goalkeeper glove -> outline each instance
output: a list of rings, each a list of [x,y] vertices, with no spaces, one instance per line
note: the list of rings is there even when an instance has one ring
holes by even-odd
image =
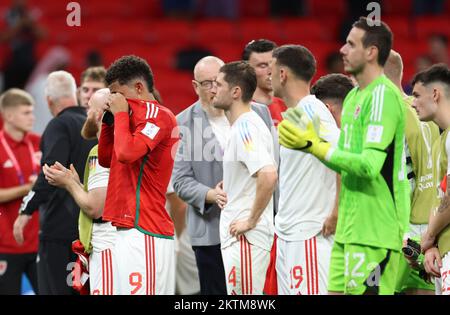
[[[108,125],[108,126],[112,126],[114,123],[114,115],[109,111],[105,111],[102,118],[102,122]]]
[[[278,128],[279,132],[279,141],[281,145],[287,148],[295,150],[300,150],[309,153],[324,161],[331,147],[329,143],[324,141],[318,136],[317,132],[319,124],[318,118],[316,115],[311,122],[308,123],[304,131],[289,120],[284,120],[280,123]]]

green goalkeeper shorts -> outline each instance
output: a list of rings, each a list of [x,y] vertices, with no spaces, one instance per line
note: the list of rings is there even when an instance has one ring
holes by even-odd
[[[419,289],[424,290],[435,291],[435,284],[427,282],[419,276],[419,271],[412,268],[408,263],[405,257],[400,258],[399,273],[397,285],[396,292],[400,293],[409,290]],[[407,238],[411,238],[420,244],[421,235],[427,230],[428,224],[410,224],[409,232],[408,233]]]
[[[419,276],[419,271],[412,268],[404,257],[401,257],[399,264],[399,272],[398,281],[396,287],[396,292],[400,293],[412,289],[419,289],[424,290],[435,291],[435,284],[427,282]]]
[[[353,244],[344,244],[335,242],[332,250],[329,276],[328,291],[353,295],[371,294],[390,295],[395,293],[399,263],[401,256],[400,252],[389,249]]]

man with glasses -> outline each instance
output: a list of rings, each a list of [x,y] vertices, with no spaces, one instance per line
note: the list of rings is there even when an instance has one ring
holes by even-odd
[[[222,165],[224,148],[230,131],[230,125],[223,110],[214,108],[211,103],[215,95],[213,87],[220,69],[225,63],[221,60],[211,55],[200,60],[195,67],[194,72],[193,88],[200,99],[177,116],[181,139],[176,158],[172,178],[173,186],[177,195],[188,204],[187,217],[187,228],[194,251],[199,274],[201,294],[227,294],[224,268],[221,254],[219,228],[220,210],[218,204],[224,205],[228,199],[222,187],[223,171]],[[252,108],[264,121],[270,129],[273,124],[269,112],[265,106],[252,104]]]

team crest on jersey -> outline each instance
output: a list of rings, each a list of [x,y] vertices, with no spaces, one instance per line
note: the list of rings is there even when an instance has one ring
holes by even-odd
[[[7,261],[0,261],[0,276],[3,276],[5,273],[7,269],[7,265],[8,265]]]
[[[358,119],[359,116],[361,112],[361,105],[357,105],[354,115],[354,118],[355,120]]]

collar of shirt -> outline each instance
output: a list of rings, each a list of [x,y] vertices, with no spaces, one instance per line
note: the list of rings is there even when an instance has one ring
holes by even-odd
[[[5,139],[10,147],[12,148],[10,149],[14,149],[21,145],[26,144],[29,139],[29,136],[27,132],[21,141],[17,141],[11,137],[8,133],[4,132],[3,132]]]

